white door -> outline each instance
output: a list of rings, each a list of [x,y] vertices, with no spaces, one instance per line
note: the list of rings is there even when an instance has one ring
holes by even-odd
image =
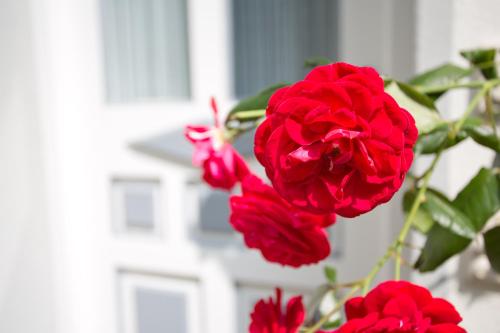
[[[340,39],[354,27],[345,15],[356,17],[360,13],[350,1],[340,5],[331,0],[289,2],[281,0],[41,0],[34,3],[34,23],[37,41],[40,102],[43,107],[44,151],[48,157],[49,206],[54,244],[57,293],[56,302],[60,332],[86,332],[155,333],[159,332],[214,333],[245,332],[253,303],[262,296],[272,294],[275,286],[281,286],[291,294],[309,292],[323,281],[322,266],[327,263],[337,266],[344,280],[360,278],[384,250],[391,237],[388,226],[399,207],[383,206],[358,221],[340,221],[332,230],[332,256],[322,264],[298,270],[287,269],[266,263],[257,252],[244,248],[241,237],[227,227],[226,195],[210,191],[199,180],[199,174],[185,164],[177,135],[185,124],[199,122],[209,117],[208,99],[215,95],[225,110],[239,97],[250,94],[257,88],[278,79],[295,80],[305,73],[298,68],[304,57],[329,52],[328,56],[361,59],[354,31],[352,40]],[[369,48],[375,65],[384,65],[391,52],[381,45]],[[371,12],[376,21],[394,13],[383,6],[375,6]],[[371,35],[387,28],[366,19]],[[370,243],[370,252],[360,245]],[[178,152],[181,164],[174,158]]]

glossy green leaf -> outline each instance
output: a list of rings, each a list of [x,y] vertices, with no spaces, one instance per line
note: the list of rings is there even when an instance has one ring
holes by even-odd
[[[324,267],[324,272],[325,276],[329,282],[329,283],[334,284],[336,284],[337,280],[337,272],[335,268],[327,265],[327,266]]]
[[[476,49],[472,50],[466,50],[461,52],[460,54],[471,63],[471,64],[479,69],[485,78],[489,79],[493,79],[498,77],[495,61],[496,53],[496,49]]]
[[[427,96],[419,92],[409,85],[395,81],[388,82],[384,90],[393,97],[398,103],[402,107],[412,114],[414,118],[420,134],[429,133],[438,126],[444,123],[443,119],[439,115],[433,101]]]
[[[313,68],[318,66],[327,65],[333,62],[333,61],[325,57],[312,57],[305,60],[304,65],[307,68]]]
[[[483,124],[481,125],[469,125],[465,124],[463,127],[463,131],[476,142],[479,144],[489,148],[497,152],[500,152],[500,141],[498,137],[491,127]]]
[[[442,95],[446,90],[445,86],[454,83],[467,76],[472,74],[473,70],[469,68],[464,68],[453,64],[447,63],[448,64],[441,65],[412,78],[409,82],[411,85],[425,87],[443,87],[443,89],[434,93],[427,95],[433,99],[436,99]]]
[[[452,204],[445,196],[438,192],[433,190],[428,190],[425,196],[425,200],[422,206],[429,214],[433,220],[445,228],[460,236],[467,238],[472,239],[476,236],[476,231],[474,227],[474,224],[468,216],[464,214],[461,210]]]
[[[424,247],[414,266],[421,272],[426,272],[433,271],[450,258],[456,254],[462,252],[471,243],[470,239],[462,237],[452,232],[436,223],[430,230],[427,235],[427,239]]]
[[[262,110],[266,110],[268,102],[273,93],[277,90],[288,85],[287,83],[279,83],[266,88],[254,96],[244,99],[237,104],[229,113],[226,122],[233,120],[248,121],[254,121],[262,116],[263,114]]]
[[[427,211],[421,207],[417,211],[413,224],[413,228],[424,234],[428,233],[434,223],[433,219]],[[403,197],[403,210],[407,215],[410,210],[412,206],[416,196],[416,190],[408,190]]]
[[[468,216],[472,222],[475,231],[480,232],[485,224],[500,208],[500,180],[499,175],[496,171],[484,168],[482,168],[474,178],[462,189],[453,202],[453,205],[458,208]]]
[[[490,262],[491,266],[496,272],[500,273],[500,226],[498,226],[486,232],[484,235],[485,252]]]
[[[468,229],[469,223],[473,229],[473,233],[478,234],[483,228],[486,223],[500,208],[500,179],[497,171],[483,168],[478,173],[460,192],[451,204],[455,209],[450,210],[448,201],[443,195],[431,189],[426,195],[426,202],[422,205],[429,213],[436,222],[440,219],[445,222],[458,211],[459,213],[453,217],[453,222],[462,228],[464,222],[463,217],[464,215],[469,221],[466,225]],[[445,227],[446,223],[435,223],[427,234],[427,239],[423,250],[415,265],[421,272],[431,271],[438,267],[448,259],[464,250],[471,241],[470,236],[457,234],[457,231],[464,231],[459,228],[451,228]],[[467,230],[467,235],[471,231]]]

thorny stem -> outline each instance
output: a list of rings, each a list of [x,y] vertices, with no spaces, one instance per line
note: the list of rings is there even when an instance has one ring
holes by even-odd
[[[430,166],[425,172],[422,178],[422,183],[416,196],[402,228],[396,239],[387,249],[383,257],[379,259],[375,265],[365,278],[355,283],[349,291],[336,305],[336,306],[311,327],[302,329],[304,333],[314,333],[322,327],[329,319],[333,315],[339,311],[345,303],[361,289],[364,295],[367,293],[374,278],[392,256],[395,256],[395,279],[400,280],[402,260],[401,253],[406,241],[407,236],[410,231],[419,208],[424,201],[429,182],[436,166],[444,150],[445,146],[443,145],[436,154]],[[453,134],[454,137],[459,132],[468,116],[472,113],[482,98],[495,86],[500,84],[500,80],[492,80],[481,84],[482,89],[478,91],[469,104],[460,119],[456,122]]]

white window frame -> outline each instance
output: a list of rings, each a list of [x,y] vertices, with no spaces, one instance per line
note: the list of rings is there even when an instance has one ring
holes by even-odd
[[[201,321],[200,300],[198,281],[180,278],[153,276],[142,274],[123,272],[118,275],[121,299],[121,315],[119,320],[122,325],[121,332],[126,333],[138,333],[137,308],[137,290],[142,288],[162,292],[171,292],[181,294],[185,296],[186,304],[186,323],[187,333],[201,333],[203,325]]]
[[[201,307],[206,309],[203,320],[207,333],[232,333],[237,327],[237,312],[235,284],[256,284],[268,286],[314,286],[323,282],[323,264],[332,263],[340,270],[340,280],[356,279],[366,274],[366,266],[372,264],[392,238],[381,223],[392,218],[395,208],[381,206],[362,221],[346,222],[345,247],[342,257],[330,259],[320,265],[296,270],[268,264],[256,250],[213,252],[198,247],[190,241],[183,226],[182,200],[187,180],[185,166],[170,165],[130,150],[129,143],[209,117],[208,101],[211,95],[218,97],[221,109],[227,110],[232,105],[232,64],[230,0],[188,0],[188,23],[192,101],[184,103],[164,102],[137,103],[122,105],[105,104],[103,58],[98,0],[32,0],[33,28],[35,41],[37,88],[43,155],[47,156],[44,177],[47,188],[48,219],[51,223],[54,281],[58,333],[118,332],[116,275],[118,271],[137,271],[169,276],[173,274],[200,280]],[[110,226],[109,181],[115,177],[136,178],[155,178],[165,185],[166,211],[162,217],[168,231],[161,243],[117,237]],[[341,33],[358,27],[359,22],[349,21],[349,13],[363,10],[351,0],[343,0],[340,7]],[[348,59],[351,52],[358,54],[355,45],[363,45],[354,38],[341,38],[340,55]],[[367,34],[383,35],[388,27],[367,22]],[[369,16],[384,18],[392,12],[386,7],[375,5]],[[358,244],[373,243],[372,253],[360,253]],[[370,53],[384,54],[386,45],[375,45]]]
[[[111,218],[113,231],[121,236],[142,237],[146,237],[150,238],[159,237],[166,233],[164,220],[162,210],[165,208],[164,203],[169,201],[162,199],[162,189],[166,184],[161,183],[158,179],[148,179],[128,178],[122,177],[116,177],[110,181],[111,190]],[[153,225],[151,229],[147,228],[130,228],[127,224],[126,209],[124,200],[126,192],[128,186],[133,184],[135,186],[141,183],[150,187],[152,199],[152,220]]]

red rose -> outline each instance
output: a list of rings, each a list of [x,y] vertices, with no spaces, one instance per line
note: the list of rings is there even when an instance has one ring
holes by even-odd
[[[389,281],[379,285],[364,297],[357,297],[349,300],[345,306],[347,322],[336,331],[336,333],[382,333],[386,332],[401,333],[465,333],[466,331],[457,325],[462,319],[453,306],[445,300],[440,298],[434,298],[428,290],[424,288],[405,281]]]
[[[193,156],[193,164],[203,168],[203,179],[210,185],[215,188],[219,188],[228,190],[232,189],[235,184],[243,179],[249,172],[249,170],[244,160],[230,144],[225,141],[223,130],[218,121],[218,114],[217,107],[213,98],[211,103],[214,114],[215,122],[215,127],[201,126],[187,126],[185,132],[186,138],[194,144],[195,148]]]
[[[303,265],[315,263],[327,257],[330,252],[330,247],[326,232],[321,229],[335,222],[335,215],[314,215],[300,210],[281,198],[273,188],[263,183],[260,179],[253,175],[249,175],[242,181],[242,196],[233,195],[230,199],[231,213],[230,222],[235,229],[243,234],[247,247],[259,249],[264,257],[269,261],[296,267]]]
[[[276,291],[276,301],[275,303],[271,297],[268,301],[261,300],[256,304],[251,315],[251,323],[249,329],[249,333],[293,333],[297,332],[305,317],[305,312],[301,296],[294,297],[289,300],[287,306],[285,313],[283,313],[281,301],[282,299],[282,290],[277,288]]]
[[[417,131],[412,116],[405,110],[399,107],[392,97],[385,93],[383,81],[375,70],[369,67],[358,67],[343,63],[337,63],[313,69],[304,80],[276,91],[270,99],[266,113],[266,120],[259,126],[255,138],[255,154],[264,167],[276,190],[293,205],[318,213],[334,212],[342,216],[351,217],[364,213],[389,200],[400,187],[413,159],[412,148],[417,138]]]

